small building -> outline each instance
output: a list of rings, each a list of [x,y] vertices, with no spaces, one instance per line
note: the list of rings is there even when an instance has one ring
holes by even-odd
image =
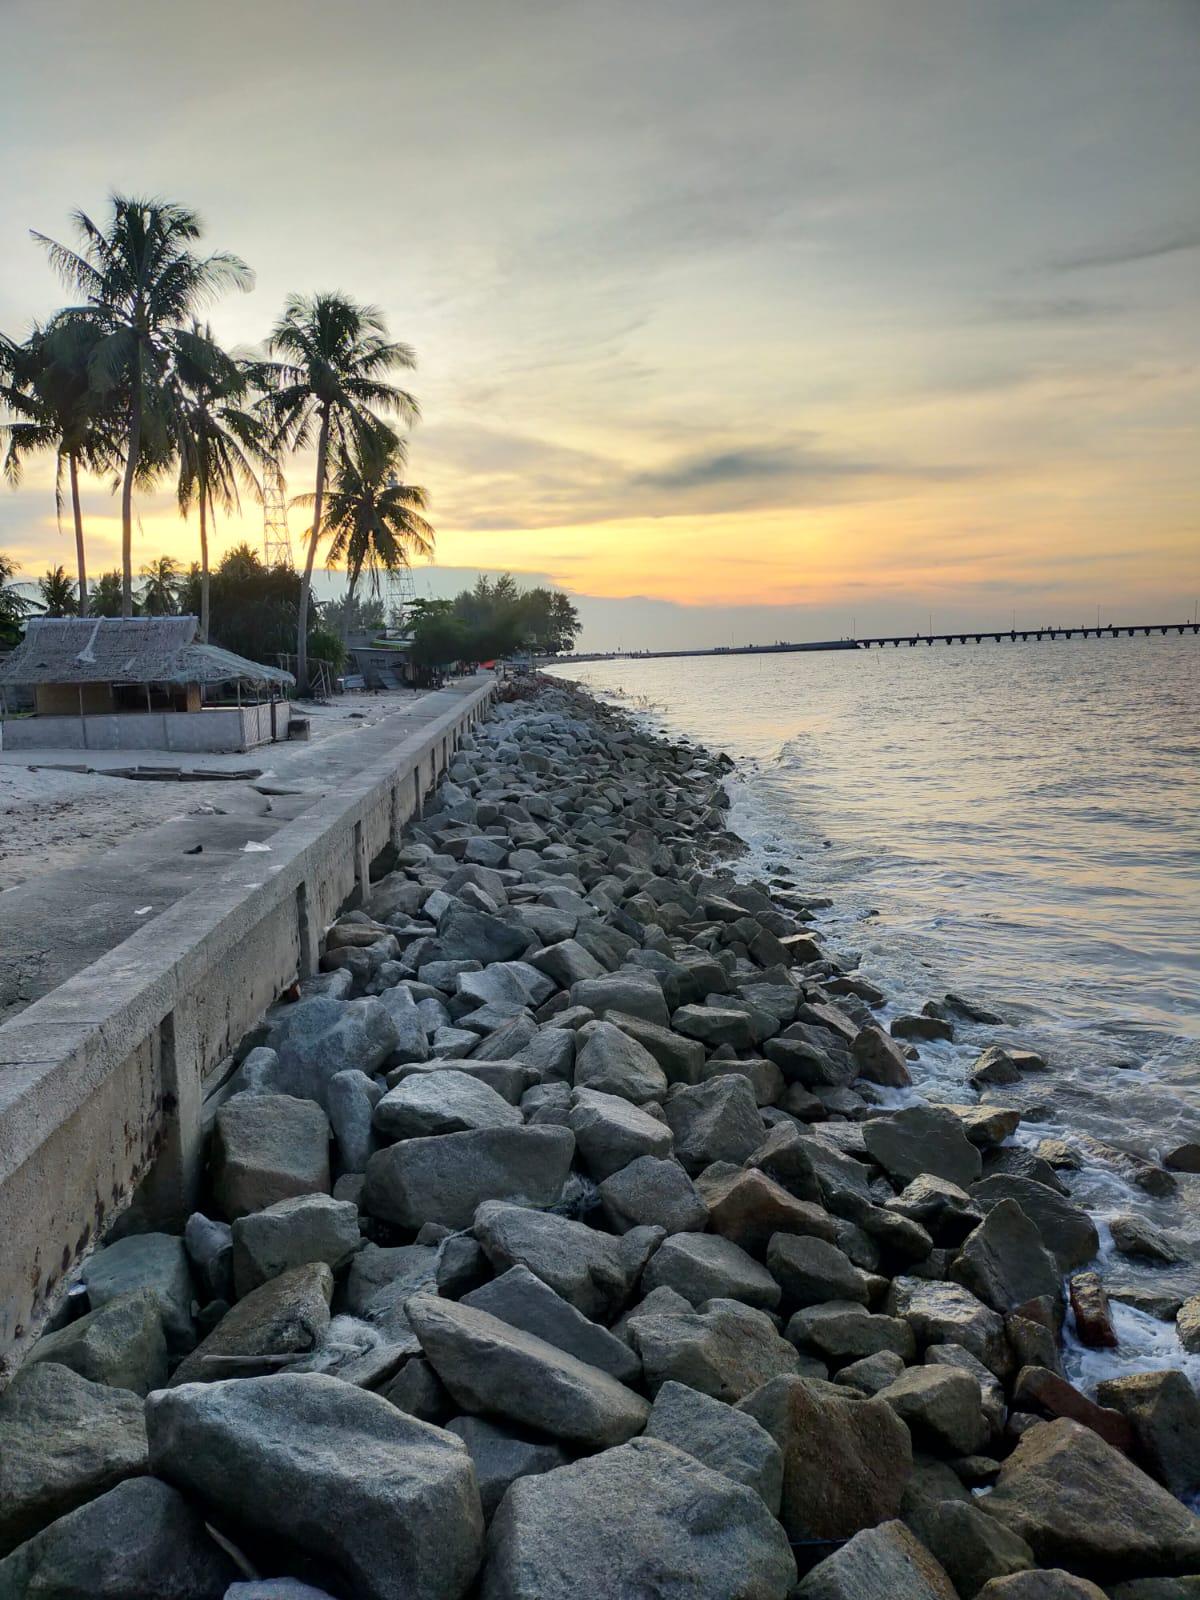
[[[5,749],[166,750],[184,752],[239,752],[288,736],[289,709],[284,695],[294,679],[291,673],[254,662],[199,640],[198,620],[193,616],[121,618],[34,618],[27,622],[23,642],[0,662],[0,713],[9,713],[13,693],[33,696],[33,716],[4,714],[0,727],[0,744]]]

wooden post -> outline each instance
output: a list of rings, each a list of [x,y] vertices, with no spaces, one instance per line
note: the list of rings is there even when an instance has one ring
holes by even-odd
[[[82,682],[78,686],[79,713],[81,725],[82,747],[85,749],[89,748],[87,734],[82,687]]]

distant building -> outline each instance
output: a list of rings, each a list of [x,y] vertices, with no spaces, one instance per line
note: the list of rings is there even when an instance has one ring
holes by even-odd
[[[181,751],[243,751],[287,736],[289,713],[284,691],[295,681],[289,672],[259,664],[199,640],[196,617],[32,618],[26,625],[24,641],[0,662],[0,711],[9,711],[0,724],[0,744],[6,749],[145,749]],[[33,698],[33,715],[11,716],[14,695]]]

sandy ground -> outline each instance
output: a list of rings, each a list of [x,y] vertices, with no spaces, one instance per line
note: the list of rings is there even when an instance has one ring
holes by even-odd
[[[311,741],[268,745],[242,755],[184,755],[178,752],[0,751],[0,890],[91,857],[127,839],[131,831],[204,810],[263,812],[264,797],[245,780],[181,783],[177,781],[137,781],[104,774],[104,769],[137,764],[220,772],[254,767],[263,774],[255,782],[305,783],[305,769],[319,764],[321,744],[332,737],[347,736],[412,707],[423,695],[419,690],[347,695],[325,705],[301,705],[296,712],[310,718]],[[86,764],[96,770],[87,773],[68,772],[61,768]]]

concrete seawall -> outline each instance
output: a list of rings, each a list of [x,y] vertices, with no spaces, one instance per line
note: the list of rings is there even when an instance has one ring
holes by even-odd
[[[495,687],[489,679],[272,836],[268,850],[251,852],[217,881],[198,888],[0,1029],[0,1365],[11,1360],[41,1325],[74,1268],[109,1222],[148,1176],[151,1212],[165,1225],[182,1223],[196,1189],[201,1155],[201,1120],[206,1088],[239,1040],[295,976],[316,970],[323,932],[356,889],[366,896],[370,863],[396,839],[446,766],[463,733],[482,717]]]

